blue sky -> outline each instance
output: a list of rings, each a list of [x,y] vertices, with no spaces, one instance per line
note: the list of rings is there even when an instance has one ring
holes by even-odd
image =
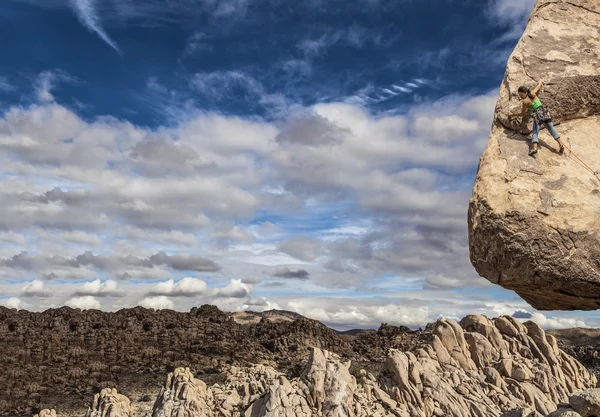
[[[522,32],[534,2],[518,0],[402,0],[312,0],[296,4],[280,0],[6,0],[0,6],[0,36],[5,39],[0,66],[0,144],[2,163],[0,170],[0,304],[36,310],[63,305],[111,310],[138,305],[183,310],[208,302],[228,311],[280,308],[295,311],[338,328],[375,327],[384,322],[419,327],[441,315],[458,318],[473,312],[494,316],[524,311],[546,328],[597,324],[593,313],[537,313],[514,294],[492,286],[476,275],[467,258],[466,211],[478,159],[485,145],[506,60]]]

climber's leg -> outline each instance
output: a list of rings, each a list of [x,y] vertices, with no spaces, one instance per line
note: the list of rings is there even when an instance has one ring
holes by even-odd
[[[559,149],[559,153],[562,154],[564,153],[564,145],[560,139],[560,136],[556,130],[555,130],[553,125],[551,121],[545,123],[546,126],[548,130],[555,140],[556,140],[560,147]]]
[[[534,157],[537,152],[538,150],[539,137],[538,139],[540,129],[540,125],[538,124],[534,121],[533,125],[532,136],[532,146],[530,152],[529,150],[529,155]]]

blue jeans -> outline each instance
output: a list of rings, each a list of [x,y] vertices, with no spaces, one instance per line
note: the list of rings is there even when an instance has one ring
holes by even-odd
[[[540,131],[541,127],[539,124],[534,121],[533,125],[532,138],[532,143],[539,143],[538,135]],[[553,137],[556,140],[560,139],[560,135],[555,130],[551,121],[549,121],[544,123],[546,126],[549,132]]]

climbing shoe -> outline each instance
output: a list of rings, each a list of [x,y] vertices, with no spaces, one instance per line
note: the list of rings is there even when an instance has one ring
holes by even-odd
[[[538,151],[537,149],[531,149],[529,152],[529,156],[534,157],[536,157],[536,155]]]
[[[565,149],[564,146],[560,146],[559,153],[559,154],[563,155],[561,154],[564,154]]]

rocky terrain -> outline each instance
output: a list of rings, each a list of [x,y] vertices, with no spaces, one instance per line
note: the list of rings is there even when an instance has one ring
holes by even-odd
[[[178,367],[188,367],[199,378],[210,384],[223,381],[225,367],[255,364],[273,366],[291,378],[300,374],[310,347],[318,347],[355,360],[354,364],[377,373],[389,348],[407,349],[419,339],[420,334],[409,329],[383,325],[379,331],[362,331],[352,335],[339,334],[320,323],[291,313],[273,311],[259,314],[245,313],[227,314],[212,306],[203,306],[184,313],[168,310],[154,311],[139,307],[110,313],[93,310],[81,311],[66,307],[37,313],[0,307],[0,377],[0,415],[32,415],[36,410],[60,405],[62,411],[86,408],[90,398],[102,389],[116,387],[133,400],[153,400],[166,375]]]
[[[575,358],[587,368],[591,372],[600,378],[600,329],[593,329],[573,328],[575,329],[554,330],[547,332],[557,338],[559,347],[567,353]]]
[[[523,324],[510,317],[489,320],[482,316],[467,316],[459,323],[441,318],[421,332],[383,324],[379,330],[338,333],[315,321],[281,312],[226,314],[211,306],[204,306],[185,313],[138,308],[111,313],[64,308],[38,313],[0,309],[0,342],[3,350],[0,407],[2,415],[79,416],[97,417],[144,416],[160,417],[191,416],[367,416],[499,416],[507,410],[527,407],[545,415],[566,404],[573,393],[595,387],[597,378],[558,347],[556,339],[531,322]]]
[[[600,308],[600,177],[592,172],[600,170],[600,3],[596,0],[538,0],[523,35],[509,59],[496,106],[496,116],[488,143],[481,159],[469,209],[469,234],[471,261],[479,273],[493,283],[514,291],[535,308],[545,310],[591,310]],[[540,134],[540,151],[535,159],[527,155],[532,124],[531,118],[507,118],[508,114],[520,111],[521,103],[516,94],[519,86],[535,87],[539,79],[545,81],[539,97],[549,109],[559,132],[570,151],[560,156],[557,144],[544,129]],[[581,161],[591,167],[591,172]]]

